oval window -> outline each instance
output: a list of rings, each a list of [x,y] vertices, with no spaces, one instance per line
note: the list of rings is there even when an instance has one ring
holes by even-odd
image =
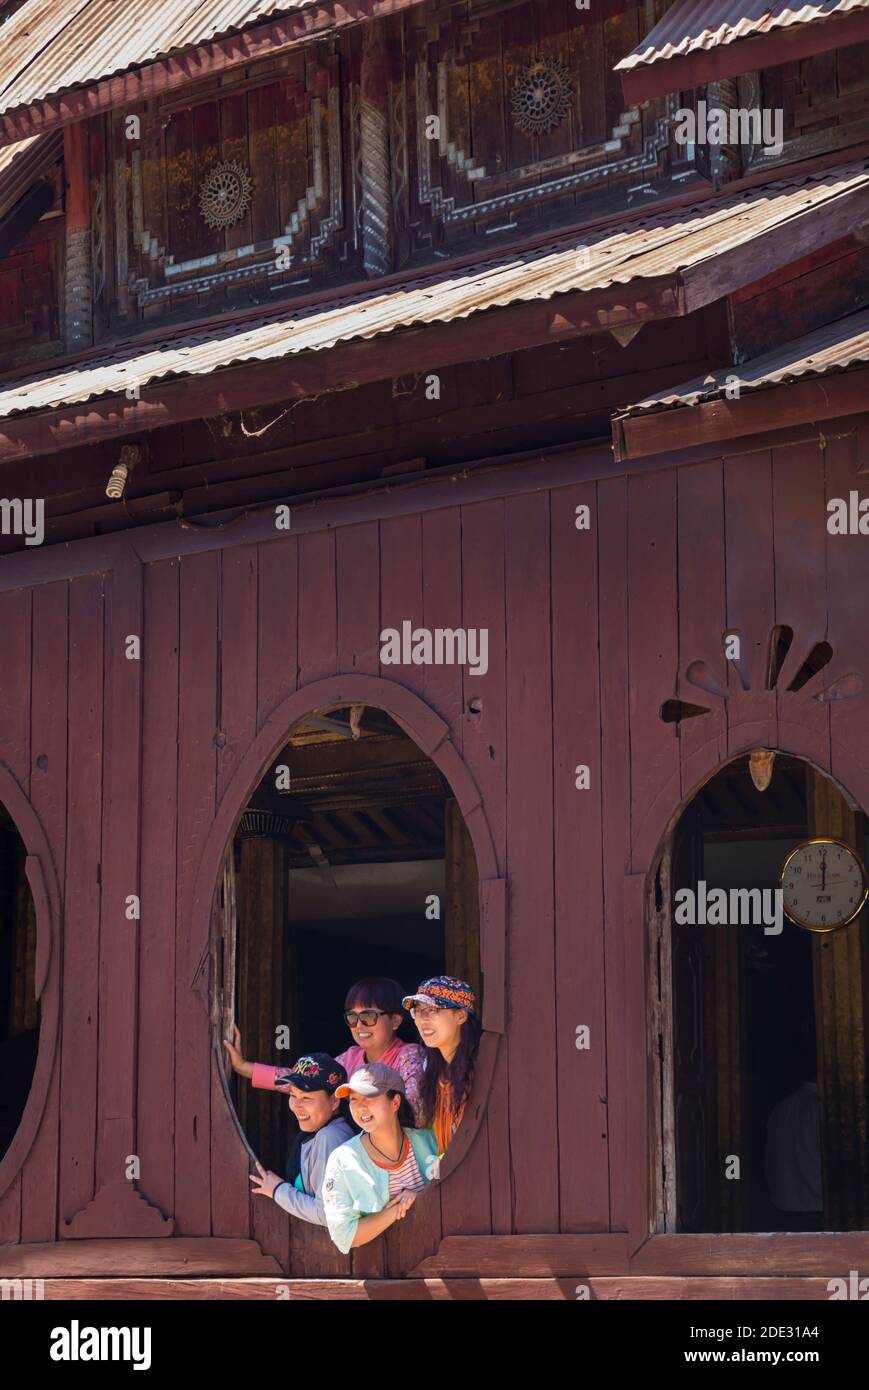
[[[39,1035],[40,1010],[36,995],[36,920],[33,900],[25,874],[26,850],[21,836],[4,806],[0,803],[0,1160],[5,1155],[19,1126],[30,1091],[36,1063]]]
[[[225,1038],[237,1023],[244,1061],[288,1068],[299,1056],[318,1051],[337,1058],[354,1045],[367,1049],[375,1029],[388,1029],[392,1006],[430,977],[447,974],[466,981],[480,995],[478,873],[472,842],[452,791],[437,766],[384,710],[354,705],[311,716],[296,727],[248,801],[227,854],[218,898],[216,1019]],[[265,1166],[281,1176],[289,1170],[298,1129],[294,1115],[273,1091],[252,1086],[244,1074],[228,1070],[230,1093],[250,1149]],[[414,1022],[404,1013],[396,1036],[400,1042],[421,1044]],[[371,1017],[349,1026],[344,1013],[364,1009]],[[360,981],[362,997],[349,998]]]

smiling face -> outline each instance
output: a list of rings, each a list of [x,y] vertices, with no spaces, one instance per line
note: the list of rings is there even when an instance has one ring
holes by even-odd
[[[397,1094],[391,1099],[385,1094],[368,1097],[351,1090],[349,1096],[350,1109],[354,1120],[364,1132],[371,1134],[378,1130],[393,1124],[401,1102],[401,1097]]]
[[[372,1025],[359,1020],[350,1026],[354,1042],[362,1048],[368,1061],[375,1062],[379,1060],[391,1044],[402,1020],[400,1014],[380,1015]],[[369,1012],[379,1014],[379,1010],[363,1001],[358,1001],[353,1003],[347,1012],[359,1014]]]
[[[303,1132],[314,1133],[326,1125],[338,1111],[340,1103],[336,1097],[323,1090],[306,1092],[291,1084],[289,1088],[288,1105]]]
[[[416,1005],[414,1011],[414,1020],[422,1041],[426,1047],[437,1048],[447,1057],[451,1057],[458,1047],[462,1028],[468,1017],[467,1009],[460,1008],[436,1008],[432,1006]]]

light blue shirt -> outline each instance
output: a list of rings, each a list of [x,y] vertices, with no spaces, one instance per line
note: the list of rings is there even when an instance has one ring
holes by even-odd
[[[322,1195],[326,1222],[332,1242],[345,1254],[350,1251],[359,1221],[364,1216],[380,1212],[389,1201],[389,1170],[374,1163],[363,1148],[361,1134],[357,1136],[333,1150],[327,1161]],[[427,1183],[438,1177],[438,1161],[437,1144],[432,1129],[404,1129],[413,1150],[421,1176]]]

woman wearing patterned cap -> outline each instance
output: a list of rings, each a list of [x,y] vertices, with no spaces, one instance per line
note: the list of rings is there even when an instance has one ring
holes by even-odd
[[[392,1068],[381,1063],[370,1063],[354,1072],[347,1083],[337,1088],[336,1096],[349,1099],[351,1113],[362,1132],[332,1152],[326,1166],[323,1195],[326,1224],[333,1242],[344,1254],[381,1236],[395,1221],[403,1219],[419,1192],[437,1176],[437,1145],[431,1130],[414,1128],[412,1113],[406,1099],[404,1079]]]
[[[468,983],[455,977],[443,975],[425,980],[415,994],[404,998],[402,1006],[410,1011],[427,1052],[425,1065],[420,1084],[419,1107],[421,1114],[420,1123],[433,1126],[440,1156],[444,1154],[460,1124],[471,1087],[480,1037],[479,1006],[476,994]]]

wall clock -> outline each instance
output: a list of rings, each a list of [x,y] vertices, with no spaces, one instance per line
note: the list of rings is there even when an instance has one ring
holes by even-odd
[[[835,838],[821,837],[800,842],[788,855],[782,868],[780,879],[783,907],[788,918],[800,926],[815,932],[828,932],[843,926],[855,918],[862,908],[869,893],[866,869],[861,856],[854,848]]]

